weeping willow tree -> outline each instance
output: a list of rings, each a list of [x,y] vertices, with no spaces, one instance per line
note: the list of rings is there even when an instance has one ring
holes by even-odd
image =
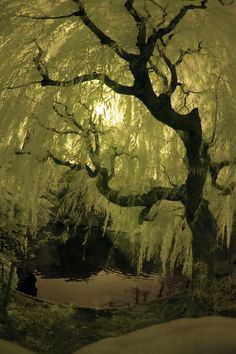
[[[119,235],[121,230],[128,234],[133,245],[139,242],[139,270],[143,261],[159,254],[164,270],[181,265],[185,274],[192,278],[192,304],[201,299],[205,307],[212,306],[211,292],[215,269],[215,255],[219,237],[229,244],[235,207],[235,148],[233,143],[236,127],[234,121],[236,109],[235,51],[234,27],[236,16],[236,8],[233,2],[210,0],[193,1],[121,0],[74,0],[54,1],[34,0],[29,3],[3,0],[1,4],[3,34],[1,38],[1,132],[1,187],[13,193],[14,198],[19,200],[26,216],[32,221],[32,227],[37,228],[39,217],[37,209],[40,197],[50,188],[56,188],[66,169],[67,188],[60,206],[60,213],[66,213],[76,225],[89,213],[105,215],[103,229],[111,228]]]

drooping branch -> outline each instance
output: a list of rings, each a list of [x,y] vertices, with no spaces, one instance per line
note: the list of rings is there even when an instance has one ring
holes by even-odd
[[[147,51],[146,57],[148,61],[153,52],[155,46],[158,40],[162,40],[163,37],[168,34],[175,30],[177,26],[190,10],[201,9],[206,9],[208,0],[201,0],[200,4],[191,4],[183,6],[179,11],[177,15],[173,18],[172,19],[167,26],[160,28],[158,27],[148,38],[146,48],[146,53]]]
[[[115,174],[114,166],[115,162],[115,159],[124,153],[115,149],[111,157],[111,171],[101,165],[99,153],[100,153],[99,136],[95,126],[93,125],[88,129],[86,130],[87,134],[85,138],[90,158],[96,170],[92,170],[87,164],[73,163],[59,159],[50,152],[48,153],[48,157],[52,159],[56,164],[68,167],[73,170],[79,171],[80,170],[85,169],[90,177],[97,177],[96,184],[98,191],[109,201],[115,204],[123,207],[138,206],[142,206],[145,208],[145,212],[141,212],[142,216],[146,215],[154,203],[161,200],[178,201],[184,203],[185,197],[185,186],[174,186],[169,188],[165,187],[158,187],[152,188],[149,192],[141,194],[122,195],[119,191],[113,189],[109,186],[109,182]],[[94,136],[95,145],[92,144],[91,138]]]
[[[100,155],[99,157],[100,151],[100,142],[99,135],[94,124],[92,125],[94,126],[86,130],[84,136],[85,140],[88,150],[89,156],[96,170],[98,170],[101,168],[100,163]]]
[[[144,206],[145,211],[141,211],[140,220],[146,216],[146,215],[151,208],[156,202],[164,199],[172,201],[178,201],[183,202],[185,198],[185,186],[174,186],[173,188],[157,187],[151,189],[148,193],[140,194],[123,195],[118,191],[111,188],[110,189],[109,182],[113,176],[114,177],[115,173],[114,169],[115,159],[124,153],[115,149],[111,157],[111,169],[109,172],[108,169],[101,166],[99,154],[100,150],[99,141],[99,136],[95,126],[93,125],[88,129],[86,130],[87,136],[85,137],[90,158],[96,170],[92,170],[87,164],[77,163],[73,163],[59,159],[55,155],[50,152],[48,154],[48,158],[50,158],[58,165],[64,166],[76,171],[79,171],[83,169],[87,171],[88,175],[93,178],[97,177],[96,185],[98,190],[106,199],[115,204],[123,207],[138,206]],[[95,145],[93,146],[91,139],[94,136]]]
[[[129,95],[133,95],[133,87],[131,86],[122,85],[111,79],[106,74],[102,73],[93,72],[89,74],[85,74],[77,76],[72,79],[68,80],[56,80],[49,77],[48,71],[46,65],[42,60],[43,52],[42,48],[36,43],[38,51],[38,55],[34,58],[34,62],[36,66],[38,72],[43,79],[37,83],[41,83],[41,86],[51,86],[68,87],[72,86],[86,82],[96,80],[101,81],[115,92],[120,94]]]

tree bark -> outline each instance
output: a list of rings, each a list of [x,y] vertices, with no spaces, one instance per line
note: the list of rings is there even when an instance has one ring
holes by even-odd
[[[193,265],[192,271],[191,292],[188,304],[187,312],[193,316],[198,316],[211,314],[214,310],[214,306],[215,302],[214,298],[215,274],[216,246],[217,227],[215,219],[210,210],[207,201],[203,200],[196,215],[195,220],[189,223],[192,233],[192,243]]]
[[[215,218],[209,208],[209,202],[204,199],[203,194],[204,187],[209,169],[210,161],[208,151],[209,146],[203,141],[201,133],[201,124],[196,131],[185,133],[184,141],[188,163],[188,175],[186,181],[186,199],[185,203],[186,217],[187,221],[192,233],[192,253],[193,265],[192,270],[191,293],[187,311],[192,316],[206,315],[214,312],[214,297],[216,249],[217,226]],[[200,121],[198,110],[193,113],[196,115],[196,121]]]

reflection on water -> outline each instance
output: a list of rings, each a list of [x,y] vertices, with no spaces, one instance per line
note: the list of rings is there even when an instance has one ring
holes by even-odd
[[[175,275],[174,279],[168,278],[163,278],[158,274],[154,273],[137,277],[130,275],[124,275],[123,273],[109,269],[105,269],[92,276],[86,280],[75,280],[67,278],[47,278],[39,273],[35,274],[37,279],[38,297],[52,301],[59,304],[71,304],[83,307],[99,308],[110,307],[131,306],[136,304],[154,301],[159,297],[175,293],[183,289],[186,285],[186,283],[181,275]]]
[[[115,244],[114,246],[112,239],[102,233],[100,228],[92,228],[85,247],[84,242],[86,238],[87,228],[82,226],[77,229],[77,233],[72,236],[63,244],[55,239],[49,242],[41,248],[35,258],[27,260],[18,266],[18,290],[31,295],[36,296],[60,304],[71,304],[83,307],[100,308],[108,307],[131,306],[136,304],[154,301],[159,297],[175,293],[182,289],[186,286],[186,280],[183,276],[175,274],[173,279],[169,277],[162,278],[158,273],[152,271],[158,269],[157,265],[151,262],[144,264],[143,270],[146,274],[138,277],[135,275],[137,267],[132,263],[131,254],[131,247],[124,234],[118,248]],[[55,235],[59,235],[63,230],[56,228],[50,231]],[[37,272],[33,271],[37,268]]]

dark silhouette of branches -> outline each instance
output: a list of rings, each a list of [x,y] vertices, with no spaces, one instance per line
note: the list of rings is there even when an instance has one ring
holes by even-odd
[[[84,24],[87,27],[94,33],[96,37],[100,40],[101,44],[105,45],[109,47],[114,51],[115,51],[118,56],[127,61],[129,61],[131,57],[132,59],[132,54],[130,54],[119,47],[119,45],[113,39],[108,36],[99,28],[95,25],[93,21],[89,18],[85,9],[85,8],[80,0],[73,0],[73,2],[77,4],[79,9],[78,13],[81,20]]]
[[[79,11],[76,11],[72,13],[71,14],[55,16],[41,15],[43,16],[36,16],[24,14],[14,15],[13,17],[27,18],[31,19],[40,20],[49,20],[54,19],[52,20],[64,19],[74,17],[78,17],[79,15]]]
[[[147,45],[146,49],[147,55],[146,53],[147,60],[149,60],[152,54],[156,44],[158,40],[162,40],[165,35],[169,34],[174,31],[177,26],[190,10],[201,9],[206,9],[207,7],[208,0],[202,0],[199,5],[195,4],[192,4],[186,5],[181,8],[176,16],[170,21],[168,25],[162,28],[157,28],[149,37],[147,41]]]
[[[148,19],[148,17],[146,18],[141,15],[133,6],[134,0],[127,0],[124,5],[127,10],[134,19],[134,20],[136,23],[138,32],[137,36],[137,40],[136,44],[140,51],[140,54],[144,54],[146,49],[146,23]]]

